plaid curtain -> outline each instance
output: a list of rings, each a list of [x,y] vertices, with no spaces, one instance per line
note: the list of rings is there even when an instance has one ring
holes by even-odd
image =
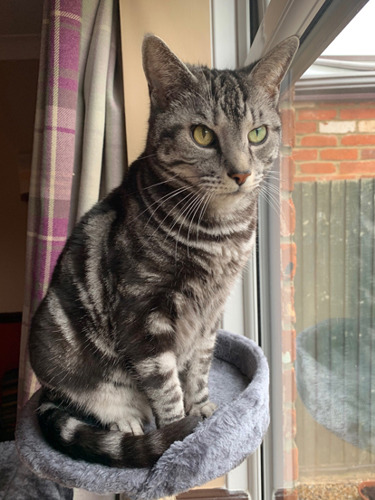
[[[46,0],[44,10],[36,115],[35,122],[27,236],[25,290],[21,344],[18,403],[20,408],[37,388],[38,384],[29,364],[27,344],[31,318],[46,292],[57,259],[76,220],[102,196],[120,183],[126,163],[125,148],[125,137],[118,6],[117,0]]]

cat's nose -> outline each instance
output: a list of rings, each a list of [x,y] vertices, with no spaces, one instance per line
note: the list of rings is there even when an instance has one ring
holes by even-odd
[[[240,173],[236,172],[234,173],[228,173],[229,177],[230,177],[235,180],[235,181],[239,186],[245,183],[246,179],[251,175],[251,172],[246,172]]]

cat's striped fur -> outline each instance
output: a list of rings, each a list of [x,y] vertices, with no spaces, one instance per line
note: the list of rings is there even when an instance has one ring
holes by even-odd
[[[237,71],[220,71],[185,65],[157,37],[147,36],[143,48],[144,67],[150,88],[151,110],[145,153],[132,164],[121,185],[91,209],[76,226],[57,263],[48,292],[33,318],[30,337],[30,360],[43,389],[38,415],[44,434],[52,445],[74,457],[115,466],[149,467],[176,439],[182,439],[194,429],[200,419],[211,416],[216,407],[209,399],[207,383],[216,332],[225,301],[253,246],[260,184],[278,153],[280,138],[280,118],[277,110],[279,86],[299,43],[295,37],[286,40],[256,65]],[[194,140],[194,130],[200,123],[212,131],[214,140],[207,148]],[[255,129],[268,133],[259,144],[250,143],[248,133]],[[154,416],[158,430],[143,434],[143,427]]]

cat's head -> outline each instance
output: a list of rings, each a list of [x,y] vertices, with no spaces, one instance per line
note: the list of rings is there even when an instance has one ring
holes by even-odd
[[[143,44],[143,66],[149,86],[151,104],[150,123],[146,151],[157,158],[158,164],[162,166],[166,177],[181,179],[193,186],[201,196],[210,197],[210,203],[217,206],[236,205],[257,187],[277,157],[280,143],[281,127],[278,106],[280,84],[289,67],[299,45],[297,36],[290,37],[279,44],[258,62],[239,70],[212,70],[202,66],[185,65],[167,46],[161,39],[153,35],[147,35]]]

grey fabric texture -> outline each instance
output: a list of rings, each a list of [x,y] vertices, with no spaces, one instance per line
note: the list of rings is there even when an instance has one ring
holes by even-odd
[[[38,500],[42,499],[55,500],[73,500],[73,490],[66,488],[47,479],[38,477],[27,467],[23,465],[17,453],[14,441],[0,442],[0,500]]]
[[[74,460],[52,449],[43,439],[34,413],[38,403],[38,392],[33,396],[24,408],[17,423],[16,438],[17,449],[22,459],[37,475],[48,478],[66,486],[81,488],[98,493],[125,492],[129,498],[136,500],[148,500],[173,495],[202,484],[230,471],[258,448],[269,425],[269,373],[267,361],[261,349],[252,341],[242,336],[219,330],[209,382],[210,397],[218,406],[216,412],[208,419],[199,424],[195,431],[182,441],[175,442],[163,455],[152,468],[142,469],[120,469]]]

